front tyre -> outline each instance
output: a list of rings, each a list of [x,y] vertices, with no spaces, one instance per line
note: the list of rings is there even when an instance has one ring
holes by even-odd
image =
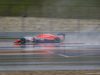
[[[60,38],[56,37],[54,40],[54,43],[59,43],[60,42]]]
[[[25,38],[21,38],[20,41],[21,44],[25,44],[26,43],[26,39]]]

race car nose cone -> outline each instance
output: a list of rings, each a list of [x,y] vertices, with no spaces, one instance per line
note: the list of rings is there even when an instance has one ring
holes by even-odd
[[[17,41],[14,41],[14,43],[19,43],[19,40],[15,40]]]

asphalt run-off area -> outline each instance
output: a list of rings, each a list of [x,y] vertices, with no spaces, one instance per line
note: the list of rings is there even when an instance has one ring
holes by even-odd
[[[2,40],[1,42],[0,40],[0,71],[3,71],[8,70],[6,71],[15,70],[89,70],[100,69],[100,44],[98,43],[68,43],[64,42],[58,43],[35,43],[19,44],[14,44],[12,39],[7,41]]]

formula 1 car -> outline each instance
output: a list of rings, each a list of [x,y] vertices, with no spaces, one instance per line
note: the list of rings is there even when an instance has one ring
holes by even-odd
[[[54,43],[58,43],[64,40],[65,36],[65,34],[59,34],[55,35],[49,34],[40,34],[40,35],[33,37],[25,37],[21,38],[18,40],[14,41],[14,43],[17,43],[24,44],[28,42],[37,43],[50,43],[50,42]]]

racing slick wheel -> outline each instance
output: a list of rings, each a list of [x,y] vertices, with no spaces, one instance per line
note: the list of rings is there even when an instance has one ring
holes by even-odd
[[[60,38],[56,37],[54,40],[54,43],[59,43],[60,42]]]
[[[36,43],[36,39],[34,38],[33,37],[33,42]]]
[[[20,41],[21,44],[25,44],[26,43],[26,39],[25,38],[21,38]]]

